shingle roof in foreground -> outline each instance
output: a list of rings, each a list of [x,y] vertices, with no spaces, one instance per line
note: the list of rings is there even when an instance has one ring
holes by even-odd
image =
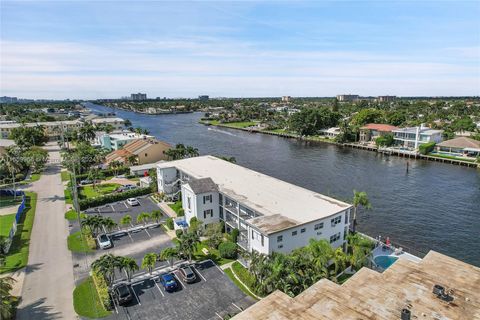
[[[473,148],[480,149],[480,141],[465,137],[460,137],[456,138],[444,141],[438,144],[438,146],[452,148]]]
[[[420,263],[401,258],[385,271],[380,273],[364,267],[341,286],[326,279],[321,280],[293,299],[280,291],[274,292],[234,317],[235,320],[271,320],[296,319],[321,320],[340,319],[344,320],[371,319],[399,319],[403,308],[407,308],[411,313],[411,319],[480,319],[480,268],[468,264],[436,252],[430,251]],[[442,285],[447,291],[451,291],[452,301],[446,302],[432,293],[434,284]]]

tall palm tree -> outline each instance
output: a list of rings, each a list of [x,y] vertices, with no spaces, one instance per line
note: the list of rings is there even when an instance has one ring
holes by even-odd
[[[160,218],[163,216],[160,210],[155,210],[151,212],[150,217],[155,220],[156,223],[159,223]]]
[[[79,129],[78,135],[78,139],[81,141],[83,141],[87,142],[93,140],[95,137],[95,129],[91,123],[87,123]]]
[[[150,215],[149,213],[143,212],[141,213],[137,216],[137,223],[142,223],[146,224],[149,220],[151,216]]]
[[[103,276],[109,285],[112,285],[115,279],[115,271],[122,268],[122,257],[117,257],[111,254],[105,254],[96,260],[91,264],[91,268]]]
[[[198,234],[191,232],[186,232],[188,233],[183,233],[178,239],[178,243],[177,247],[180,254],[186,257],[188,257],[188,260],[191,261],[192,257],[196,250],[198,242],[199,243],[200,243],[200,239],[198,235]]]
[[[139,270],[139,267],[135,260],[136,259],[134,259],[130,257],[122,257],[122,264],[127,276],[127,280],[130,282],[134,272]]]
[[[186,157],[195,157],[199,156],[199,152],[198,149],[191,146],[187,146],[185,152],[186,150]]]
[[[88,227],[93,236],[95,237],[101,229],[103,225],[104,219],[101,215],[97,215],[91,216],[93,215],[88,215],[82,219],[81,224],[82,227]]]
[[[157,259],[157,254],[153,253],[148,253],[143,257],[141,266],[143,269],[147,269],[150,274],[153,272],[153,267],[154,269]]]
[[[352,232],[355,233],[357,222],[357,211],[359,206],[361,206],[368,210],[369,209],[371,208],[371,205],[369,201],[368,196],[366,192],[359,192],[355,190],[353,190],[354,195],[353,200],[353,205],[354,209],[353,216],[353,221]]]
[[[104,217],[102,220],[102,227],[103,227],[109,232],[111,232],[117,225],[117,223],[110,217]]]
[[[127,214],[121,218],[120,223],[122,225],[127,226],[131,226],[132,218],[130,215]]]
[[[161,260],[168,261],[169,265],[172,266],[174,258],[178,257],[178,250],[175,248],[169,247],[164,249],[160,252],[159,256]]]
[[[358,269],[362,267],[366,261],[369,254],[372,248],[372,244],[369,240],[362,237],[358,234],[349,234],[347,237],[347,244],[349,253],[348,258],[349,262],[353,269]]]
[[[15,305],[18,300],[15,296],[11,295],[11,291],[13,288],[13,286],[15,279],[9,276],[0,278],[0,319],[12,319],[13,315],[14,315]]]
[[[16,198],[16,184],[15,182],[16,174],[20,172],[23,168],[23,163],[21,160],[21,149],[14,147],[8,147],[5,152],[0,159],[0,164],[6,168],[11,175],[13,183],[14,189],[14,198]]]
[[[335,266],[335,270],[334,274],[335,278],[339,271],[345,269],[347,260],[348,258],[344,251],[343,251],[341,247],[338,247],[334,252],[333,261]]]

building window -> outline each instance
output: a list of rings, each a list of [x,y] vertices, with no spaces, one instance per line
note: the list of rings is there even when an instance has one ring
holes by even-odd
[[[223,205],[223,195],[221,194],[219,194],[219,204],[222,205]]]
[[[149,154],[145,153],[145,157],[149,156],[147,155]]]
[[[204,219],[208,218],[207,217],[207,216],[212,217],[213,217],[213,210],[211,209],[207,209],[209,210],[204,210]]]
[[[211,203],[212,203],[212,195],[206,195],[208,196],[203,196],[203,204],[206,204],[207,201]]]
[[[278,244],[278,249],[282,249],[283,248],[283,244],[279,245]]]
[[[262,233],[261,238],[261,245],[264,246],[264,237]]]
[[[187,208],[190,209],[191,209],[191,199],[189,196],[187,199]]]
[[[306,230],[306,228],[302,228],[301,231],[301,233],[304,233]]]
[[[338,224],[341,223],[341,216],[338,216],[332,219],[331,220],[331,226],[334,227]]]
[[[293,231],[292,234],[292,236],[296,236],[297,235],[297,231]]]
[[[283,236],[281,235],[279,236],[277,236],[277,242],[279,242],[283,241]]]
[[[324,224],[323,222],[321,223],[315,224],[314,226],[314,230],[318,230],[323,228]]]
[[[333,236],[330,237],[330,243],[333,243],[339,240],[341,236],[341,234],[339,231],[338,233],[333,235]]]
[[[223,207],[219,207],[219,218],[223,220],[224,219],[223,212]]]

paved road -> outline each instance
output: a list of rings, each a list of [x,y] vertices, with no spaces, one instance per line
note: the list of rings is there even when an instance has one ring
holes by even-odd
[[[22,292],[22,300],[17,315],[17,319],[76,319],[77,317],[73,309],[72,294],[74,287],[73,267],[71,254],[67,247],[66,240],[68,233],[67,220],[64,219],[65,205],[63,197],[63,188],[60,175],[59,150],[57,146],[52,144],[46,147],[50,155],[50,162],[38,182],[33,183],[31,190],[38,193],[36,215],[31,238],[29,260]]]

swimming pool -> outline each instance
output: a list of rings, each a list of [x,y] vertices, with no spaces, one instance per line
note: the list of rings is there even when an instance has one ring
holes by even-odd
[[[398,261],[398,257],[382,255],[383,256],[376,256],[374,259],[374,263],[379,267],[385,270],[386,269],[392,265],[397,259]]]

